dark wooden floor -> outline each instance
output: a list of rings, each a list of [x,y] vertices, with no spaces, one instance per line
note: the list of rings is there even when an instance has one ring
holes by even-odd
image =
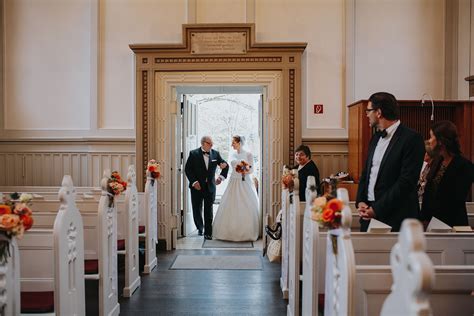
[[[261,256],[261,251],[200,250],[180,250],[158,253],[158,267],[149,275],[141,275],[141,286],[131,298],[120,298],[120,315],[240,315],[285,315],[287,302],[282,297],[279,284],[280,264],[269,263],[267,258]],[[173,270],[169,269],[178,254],[201,254],[205,255],[230,254],[255,255],[262,259],[263,270]]]

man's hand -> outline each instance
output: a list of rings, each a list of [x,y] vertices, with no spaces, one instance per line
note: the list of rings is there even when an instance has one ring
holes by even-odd
[[[199,182],[196,181],[193,185],[194,188],[199,191],[200,189],[201,191],[201,187],[199,183]]]
[[[359,214],[362,219],[365,220],[370,220],[370,219],[375,217],[375,213],[372,207],[369,207],[364,210],[359,210]]]
[[[222,181],[220,177],[219,176],[216,180],[216,185],[219,185]]]
[[[219,164],[219,165],[221,169],[225,169],[227,167],[227,163],[223,162]]]

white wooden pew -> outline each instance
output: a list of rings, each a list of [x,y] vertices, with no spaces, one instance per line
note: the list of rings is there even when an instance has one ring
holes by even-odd
[[[157,220],[158,216],[157,211],[157,201],[158,197],[157,192],[157,181],[151,177],[150,172],[147,170],[147,178],[145,186],[144,206],[143,210],[145,214],[140,217],[145,219],[145,222],[140,223],[145,225],[145,231],[144,235],[145,239],[145,256],[144,273],[149,274],[157,266],[156,247],[158,240],[158,233]]]
[[[127,189],[125,192],[125,198],[115,205],[118,210],[117,223],[117,237],[119,241],[118,245],[124,245],[124,250],[119,250],[116,252],[125,255],[125,277],[123,293],[124,297],[130,297],[140,284],[139,269],[138,230],[138,202],[134,166],[130,166],[127,177],[128,181]],[[84,217],[85,230],[86,260],[96,260],[98,257],[97,245],[98,235],[97,218],[98,214],[99,202],[94,199],[82,200],[76,199],[76,203]],[[42,228],[50,228],[55,215],[54,211],[57,207],[58,200],[33,200],[34,209],[39,211],[35,212],[35,227]]]
[[[20,315],[20,259],[19,250],[16,237],[13,237],[9,243],[10,256],[6,264],[0,264],[0,311],[4,311],[4,315]]]
[[[281,270],[280,285],[282,293],[284,299],[288,299],[288,285],[289,263],[289,246],[288,248],[289,240],[289,223],[288,225],[289,217],[289,189],[282,189],[281,206],[282,204],[282,218],[281,222],[282,228],[282,232],[281,236],[282,242],[282,255]]]
[[[109,194],[107,191],[107,182],[110,177],[110,171],[106,170],[101,181],[102,189],[102,193],[99,201],[91,200],[74,200],[78,207],[83,218],[84,240],[85,253],[84,251],[85,267],[88,271],[85,275],[85,279],[94,280],[99,280],[99,310],[101,315],[118,315],[119,309],[117,289],[118,284],[117,275],[117,215],[115,203],[109,206]],[[33,207],[35,210],[35,227],[39,227],[46,228],[50,227],[52,220],[56,215],[54,211],[56,209],[58,201],[39,200],[34,202]],[[90,271],[92,266],[94,271]]]
[[[27,232],[19,242],[21,262],[20,266],[21,286],[22,292],[37,292],[54,291],[54,314],[59,315],[85,315],[84,268],[84,257],[83,226],[82,219],[75,205],[73,196],[74,188],[70,176],[64,176],[63,183],[58,195],[61,202],[52,230],[40,229],[33,229]]]
[[[287,315],[300,315],[300,274],[301,252],[303,210],[300,206],[299,193],[299,182],[298,178],[294,178],[294,188],[290,196],[288,238],[288,252],[289,250],[288,258],[289,262],[288,277],[288,285],[289,293],[287,309]]]
[[[391,265],[375,266],[356,265],[356,284],[354,294],[354,309],[356,315],[381,315],[385,316],[396,315],[471,315],[474,311],[474,301],[472,297],[472,292],[474,281],[474,265],[437,265],[433,266],[431,261],[425,252],[425,236],[421,225],[418,221],[408,219],[403,222],[402,227],[397,244],[392,248],[391,257]]]
[[[303,228],[302,269],[302,291],[301,296],[302,298],[301,315],[318,315],[318,271],[315,267],[319,267],[322,266],[318,263],[322,258],[317,256],[318,253],[317,248],[319,244],[319,227],[317,222],[312,220],[312,202],[315,197],[316,199],[317,192],[311,188],[315,188],[315,179],[313,176],[309,176],[307,181],[306,196],[306,204],[304,213]]]
[[[124,223],[123,228],[125,243],[125,282],[123,292],[124,297],[130,297],[140,285],[139,266],[139,251],[138,230],[139,224],[138,203],[139,205],[136,181],[136,175],[135,168],[132,164],[128,169],[127,180],[128,184],[125,193],[124,214],[123,218],[127,220],[121,222]]]
[[[382,309],[382,302],[392,289],[392,293],[382,311],[382,315],[427,315],[426,295],[431,288],[436,295],[436,304],[441,306],[433,307],[434,315],[470,315],[473,310],[473,301],[471,295],[474,276],[474,266],[470,265],[466,266],[450,265],[435,266],[433,275],[441,281],[430,287],[430,271],[431,261],[425,253],[419,255],[420,249],[425,250],[425,240],[421,224],[416,220],[410,219],[404,220],[397,244],[392,248],[391,259],[392,266],[376,266],[357,265],[350,236],[350,211],[346,206],[343,212],[343,228],[338,231],[331,231],[337,238],[337,254],[333,253],[332,238],[327,238],[325,305],[325,315],[378,315]],[[387,282],[394,273],[394,280],[400,281],[395,283]],[[416,251],[415,256],[407,253]],[[406,272],[403,276],[401,270]],[[411,282],[411,286],[405,286]]]

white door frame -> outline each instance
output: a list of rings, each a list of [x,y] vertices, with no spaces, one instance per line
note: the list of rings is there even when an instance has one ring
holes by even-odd
[[[164,173],[159,195],[160,210],[167,210],[159,213],[160,238],[166,239],[167,249],[176,248],[177,231],[181,213],[177,208],[176,199],[178,194],[175,168],[178,157],[175,151],[168,149],[176,148],[177,136],[176,132],[178,115],[177,87],[184,86],[259,86],[264,87],[263,120],[262,143],[265,147],[262,157],[262,175],[261,192],[262,214],[263,218],[262,227],[268,222],[269,218],[274,218],[280,209],[280,195],[281,189],[280,180],[283,163],[283,126],[284,122],[283,105],[283,83],[281,71],[229,71],[207,72],[155,72],[155,91],[157,91],[153,110],[155,119],[160,121],[159,128],[155,129],[153,137],[157,143],[157,159],[163,162]]]

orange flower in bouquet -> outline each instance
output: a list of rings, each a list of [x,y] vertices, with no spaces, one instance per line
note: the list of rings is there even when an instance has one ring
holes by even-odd
[[[251,165],[244,160],[241,160],[236,166],[235,171],[236,169],[236,172],[241,174],[242,176],[242,181],[245,181],[245,175],[250,171],[251,167]]]
[[[341,226],[342,210],[344,205],[342,201],[338,199],[334,198],[328,200],[328,198],[324,196],[316,198],[313,202],[312,211],[312,219],[318,222],[318,223],[321,228],[336,229]]]
[[[119,195],[124,191],[126,190],[127,186],[127,182],[123,181],[120,175],[117,171],[113,171],[110,178],[108,182],[108,192],[115,196],[115,195]]]
[[[29,206],[33,195],[27,194],[18,195],[18,193],[14,193],[7,197],[2,197],[0,201],[0,234],[3,238],[0,238],[0,264],[5,264],[10,256],[9,245],[11,238],[15,236],[21,238],[25,231],[29,230],[33,225],[32,209]]]
[[[294,175],[292,174],[290,169],[285,168],[283,172],[282,179],[282,181],[281,179],[283,189],[287,189],[291,192],[293,191],[294,185]]]
[[[154,179],[158,179],[160,176],[161,175],[160,170],[160,165],[153,159],[149,160],[147,166],[147,171],[149,171],[152,178]]]

